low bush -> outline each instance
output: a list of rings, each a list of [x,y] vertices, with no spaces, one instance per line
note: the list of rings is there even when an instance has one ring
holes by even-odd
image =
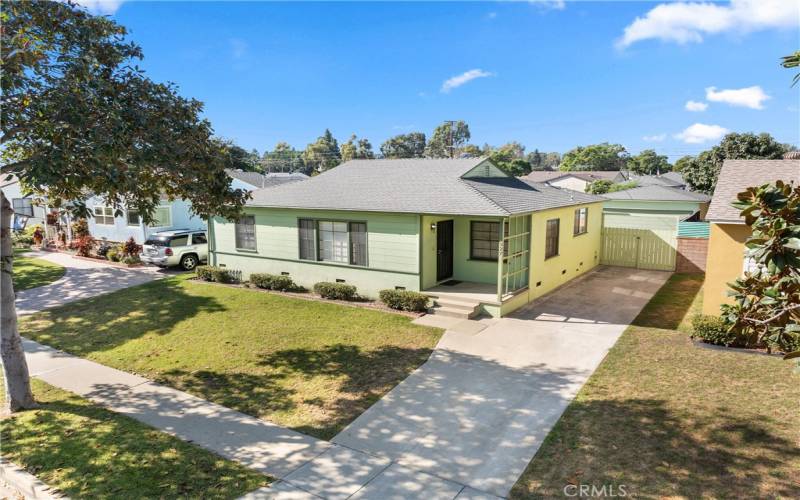
[[[108,260],[114,262],[118,262],[121,260],[122,256],[120,249],[117,245],[113,245],[106,248],[105,255]]]
[[[379,292],[380,300],[390,308],[399,310],[419,312],[423,312],[427,310],[427,306],[429,301],[429,297],[418,292],[403,290],[384,289]]]
[[[138,264],[142,262],[141,261],[138,255],[139,254],[135,255],[124,255],[121,261],[125,264],[130,265]]]
[[[73,238],[80,238],[86,236],[90,236],[90,233],[87,219],[83,218],[74,221],[71,226]]]
[[[344,300],[349,301],[357,299],[356,287],[354,286],[343,283],[327,282],[319,282],[314,285],[314,291],[323,298],[337,300]]]
[[[268,274],[264,273],[255,273],[250,275],[250,282],[256,287],[269,290],[284,291],[296,291],[302,288],[297,286],[289,276]]]
[[[142,250],[142,246],[136,243],[133,237],[130,237],[122,246],[122,254],[126,257],[134,257],[138,262],[138,257]]]
[[[195,270],[197,278],[206,281],[222,283],[235,283],[240,281],[241,275],[240,271],[214,266],[197,266]]]
[[[73,240],[71,246],[77,251],[77,255],[84,257],[89,257],[91,253],[95,246],[95,240],[90,236],[83,236]]]
[[[726,346],[737,346],[741,343],[736,333],[727,331],[729,330],[722,318],[716,316],[699,314],[692,317],[693,338],[697,338],[707,343]]]
[[[26,234],[21,232],[13,233],[12,239],[12,243],[14,247],[28,247],[34,244],[34,239],[32,235]]]

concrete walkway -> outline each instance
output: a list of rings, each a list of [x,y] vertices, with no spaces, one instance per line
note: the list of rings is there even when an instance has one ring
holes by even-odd
[[[17,314],[21,316],[74,301],[141,284],[165,276],[165,272],[153,267],[125,268],[116,267],[99,261],[89,261],[73,258],[70,254],[51,252],[29,252],[24,256],[38,258],[58,264],[66,268],[66,274],[60,279],[47,285],[18,292],[16,300]]]
[[[334,443],[390,460],[393,464],[416,469],[470,488],[502,497],[506,496],[564,410],[628,325],[671,273],[618,268],[601,268],[508,317],[489,322],[486,328],[476,333],[467,330],[460,324],[446,332],[430,360],[359,417],[333,439]]]

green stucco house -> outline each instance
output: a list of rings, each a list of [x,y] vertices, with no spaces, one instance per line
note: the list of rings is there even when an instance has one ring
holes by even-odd
[[[437,300],[437,313],[468,317],[481,312],[500,317],[598,265],[600,258],[603,198],[510,177],[485,158],[463,159],[352,160],[306,181],[254,191],[243,216],[237,222],[214,218],[210,223],[210,263],[242,271],[244,278],[255,272],[290,275],[297,284],[309,287],[320,281],[337,281],[355,285],[362,296],[375,297],[381,289],[402,289],[427,292]]]

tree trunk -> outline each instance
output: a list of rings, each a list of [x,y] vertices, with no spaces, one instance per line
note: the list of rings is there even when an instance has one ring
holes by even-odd
[[[15,304],[15,293],[13,287],[13,250],[11,232],[11,226],[13,215],[13,208],[4,193],[0,189],[0,257],[2,265],[0,276],[0,354],[4,371],[4,379],[6,399],[2,408],[4,413],[37,407],[32,394],[28,369],[18,330],[17,318]]]

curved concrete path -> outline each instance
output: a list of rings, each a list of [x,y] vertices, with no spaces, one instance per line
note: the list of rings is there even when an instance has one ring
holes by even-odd
[[[121,268],[99,261],[90,261],[74,258],[69,254],[53,252],[34,252],[25,253],[25,257],[34,257],[58,264],[66,268],[66,273],[61,279],[47,285],[18,292],[16,298],[17,315],[21,316],[82,299],[145,283],[166,276],[165,272],[153,267]]]

